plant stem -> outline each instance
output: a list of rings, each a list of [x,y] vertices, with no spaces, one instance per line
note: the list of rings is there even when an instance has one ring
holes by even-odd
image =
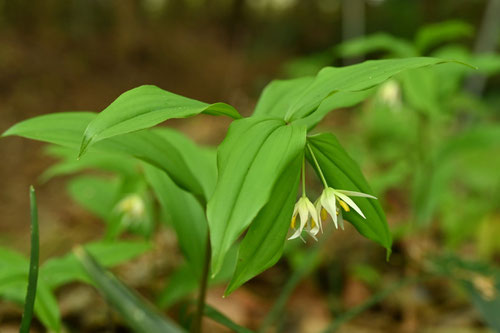
[[[328,185],[326,180],[323,174],[318,162],[312,149],[309,144],[310,143],[306,143],[307,146],[310,152],[316,167],[317,168],[321,179],[325,188],[328,188]]]
[[[205,301],[210,267],[211,249],[209,232],[207,229],[207,234],[205,256],[205,260],[202,273],[200,284],[200,289],[198,297],[197,307],[192,327],[191,328],[191,332],[196,333],[202,333],[202,321],[205,305]]]
[[[303,156],[302,167],[302,197],[306,197],[306,193],[305,178],[305,156]]]

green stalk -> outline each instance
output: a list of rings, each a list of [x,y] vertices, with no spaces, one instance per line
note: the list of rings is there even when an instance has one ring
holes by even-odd
[[[306,197],[306,193],[305,178],[305,156],[303,156],[302,167],[302,197]]]
[[[319,164],[313,151],[309,143],[306,143],[316,167],[317,168],[321,179],[325,188],[327,188],[329,187],[321,169]]]
[[[209,275],[211,254],[211,250],[210,239],[208,229],[207,231],[206,248],[204,265],[200,282],[200,289],[198,297],[196,313],[194,318],[192,327],[191,328],[191,332],[196,333],[202,333],[202,320],[205,309],[205,301],[207,289]]]
[[[30,262],[27,293],[25,303],[20,329],[20,333],[27,333],[30,331],[30,327],[33,315],[36,296],[37,285],[39,265],[39,240],[38,215],[36,197],[34,188],[31,185],[30,190],[30,201],[31,223],[31,245]]]

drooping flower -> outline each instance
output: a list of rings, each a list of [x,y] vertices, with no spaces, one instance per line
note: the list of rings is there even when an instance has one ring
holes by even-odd
[[[141,196],[137,194],[130,194],[124,198],[117,204],[115,208],[116,212],[122,216],[122,221],[125,225],[129,225],[134,223],[144,218],[146,211],[145,203]]]
[[[394,80],[389,80],[383,84],[380,88],[378,92],[378,96],[382,102],[391,108],[391,110],[399,110],[402,104],[401,99],[401,92],[400,85]]]
[[[365,193],[343,190],[337,190],[330,187],[326,187],[316,202],[316,207],[317,215],[321,216],[322,221],[326,220],[327,214],[331,216],[334,222],[336,229],[340,225],[341,229],[344,229],[342,209],[347,212],[352,208],[362,217],[366,218],[361,210],[349,196],[370,198],[373,199],[378,199],[375,197]]]
[[[302,196],[295,205],[291,221],[290,228],[296,231],[287,239],[294,239],[300,237],[304,229],[316,240],[316,235],[319,231],[320,227],[320,223],[315,207],[307,197]],[[299,217],[300,221],[299,225],[297,225],[297,217]]]

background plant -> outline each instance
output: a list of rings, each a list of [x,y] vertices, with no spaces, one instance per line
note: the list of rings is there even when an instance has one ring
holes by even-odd
[[[490,127],[495,123],[496,76],[490,78],[477,105],[467,95],[453,102],[460,107],[451,112],[443,93],[436,105],[434,91],[426,89],[423,107],[432,104],[440,116],[430,124],[428,115],[411,107],[403,73],[379,91],[366,91],[368,98],[356,108],[338,109],[317,128],[333,132],[362,168],[388,216],[394,241],[392,259],[386,263],[384,249],[362,238],[348,225],[343,233],[325,231],[317,245],[311,238],[305,251],[301,242],[286,242],[279,263],[252,280],[223,301],[221,287],[209,288],[209,303],[247,327],[272,327],[278,331],[317,331],[335,318],[329,329],[403,331],[458,327],[482,330],[479,317],[467,303],[467,295],[486,312],[495,308],[491,300],[496,253],[494,193],[488,163],[481,162],[495,154],[493,132],[484,137],[482,127],[458,141],[435,166],[428,162],[445,140],[470,127],[481,113],[479,122]],[[284,59],[322,49],[340,41],[340,11],[344,6],[331,1],[289,1],[276,8],[273,0],[260,1],[256,7],[243,0],[185,1],[149,1],[117,2],[53,1],[34,4],[23,1],[0,3],[0,77],[3,131],[14,123],[37,114],[72,108],[101,110],[121,92],[146,82],[202,100],[227,100],[244,115],[249,115],[264,84],[277,73]],[[78,171],[78,176],[59,174],[38,187],[41,203],[41,262],[68,251],[76,243],[103,238],[107,241],[149,238],[150,252],[112,271],[152,301],[165,286],[165,295],[171,295],[168,314],[187,328],[195,305],[191,300],[199,282],[179,253],[170,218],[159,205],[139,163],[132,160],[131,186],[122,185],[120,171],[97,171],[99,165]],[[453,44],[468,49],[482,39],[485,24],[477,25],[484,4],[496,1],[454,2],[446,0],[432,6],[429,1],[405,2],[366,2],[366,33],[385,31],[412,42],[416,26],[451,16],[462,18],[480,30],[459,22],[437,24],[434,34],[438,41],[423,53],[430,56],[453,37]],[[27,254],[26,188],[51,159],[34,154],[41,145],[27,140],[8,139],[0,147],[3,157],[2,242]],[[67,329],[122,329],[123,321],[114,316],[88,321],[93,316],[108,311],[91,288],[73,282],[55,290],[64,324]],[[219,144],[231,119],[203,116],[169,123],[199,142]],[[415,194],[416,165],[424,185],[436,169],[447,169],[444,184],[435,198]],[[0,301],[0,327],[16,326],[21,314],[7,301]],[[472,80],[439,80],[438,90],[462,92],[462,84],[470,92]],[[312,200],[321,195],[321,181],[307,170],[307,194]],[[74,294],[93,298],[92,306],[68,309],[67,304]],[[360,60],[339,58],[329,52],[316,69],[302,74],[313,75],[324,65]],[[477,248],[488,261],[485,270],[453,258],[479,258]],[[67,200],[62,182],[69,184],[69,193],[95,213],[89,214]],[[416,224],[416,205],[431,207],[431,214]],[[486,223],[456,223],[466,212],[472,222],[484,214]],[[472,138],[466,163],[456,152]],[[369,52],[367,58],[387,57],[382,51]],[[76,162],[74,147],[68,150],[68,163]],[[441,64],[446,78],[456,77]],[[216,330],[210,320],[206,320],[207,330]],[[425,81],[428,87],[435,87],[435,79]],[[349,19],[350,26],[360,20],[360,16]],[[341,38],[353,38],[356,29]],[[487,111],[470,113],[460,108]],[[107,221],[100,226],[96,214]],[[391,99],[396,90],[402,98]],[[148,223],[137,223],[146,215]],[[395,37],[386,44],[397,45]],[[450,66],[460,73],[462,66]],[[426,157],[420,161],[417,151]],[[79,160],[84,163],[88,153]]]
[[[356,164],[346,153],[332,134],[324,134],[306,137],[306,129],[314,127],[329,110],[361,101],[366,95],[363,91],[383,82],[400,71],[446,62],[436,58],[407,58],[407,59],[374,61],[343,68],[324,68],[316,76],[290,81],[275,81],[266,88],[252,117],[242,118],[233,107],[223,103],[207,104],[176,95],[153,86],[143,86],[124,93],[98,115],[86,112],[61,113],[34,118],[13,126],[3,136],[18,135],[72,148],[80,159],[87,153],[102,154],[118,154],[136,158],[145,162],[143,171],[166,213],[170,214],[181,246],[195,279],[199,281],[199,300],[192,326],[193,331],[199,331],[204,310],[204,300],[209,277],[215,279],[229,260],[234,262],[229,252],[245,228],[250,227],[239,246],[236,263],[226,294],[275,263],[281,255],[290,221],[297,186],[304,153],[319,174],[325,186],[371,194],[370,189]],[[214,153],[196,146],[174,131],[162,129],[150,130],[146,129],[168,119],[193,116],[201,113],[230,116],[235,119],[217,153],[217,169]],[[123,227],[139,226],[141,233],[147,236],[151,232],[152,209],[138,193],[130,194],[106,207],[93,207],[94,212],[101,212],[108,223],[108,237],[114,237]],[[389,258],[392,241],[381,206],[376,200],[355,197],[355,204],[346,197],[337,200],[340,206],[345,201],[361,211],[354,212],[343,206],[346,220],[352,223],[360,233],[385,247]],[[79,165],[67,160],[48,171],[48,175],[73,171],[89,166],[104,165],[116,171],[116,160],[109,162],[109,155],[90,155],[84,164]],[[131,178],[121,171],[122,184],[137,191]],[[128,162],[120,164],[121,168],[131,170]],[[99,200],[100,205],[107,200]]]

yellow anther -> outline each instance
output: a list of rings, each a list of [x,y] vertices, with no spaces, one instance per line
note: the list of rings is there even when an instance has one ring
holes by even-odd
[[[320,214],[321,220],[324,221],[328,218],[328,215],[327,211],[323,208],[322,207]]]
[[[342,200],[338,200],[341,207],[347,212],[351,211],[350,210],[349,206],[343,201]]]
[[[311,228],[315,228],[317,225],[314,219],[312,217],[311,219]]]
[[[297,215],[294,215],[291,220],[291,225],[290,225],[292,229],[295,229],[295,226]]]

